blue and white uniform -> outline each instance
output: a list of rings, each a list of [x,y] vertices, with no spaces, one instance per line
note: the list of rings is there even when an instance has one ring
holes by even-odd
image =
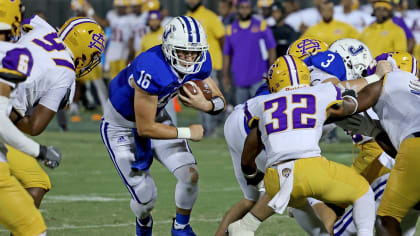
[[[338,53],[327,50],[328,51],[319,52],[316,54],[305,59],[304,60],[305,64],[307,65],[310,70],[311,74],[311,85],[315,85],[322,82],[324,80],[333,77],[335,77],[341,81],[346,81],[346,69],[342,57]]]
[[[136,129],[134,105],[135,86],[152,95],[158,96],[158,101],[156,115],[157,122],[173,125],[164,108],[167,103],[177,94],[179,89],[188,81],[195,80],[203,80],[209,77],[212,69],[210,56],[207,51],[207,58],[198,72],[194,74],[189,74],[182,77],[174,70],[166,59],[162,51],[162,45],[158,45],[141,54],[126,68],[119,73],[111,82],[109,88],[109,99],[105,106],[103,120],[101,124],[101,133],[102,139],[119,174],[129,191],[133,199],[131,205],[133,211],[139,219],[145,217],[136,213],[145,211],[135,209],[137,203],[146,207],[153,208],[157,192],[153,179],[148,171],[153,159],[153,154],[166,167],[173,173],[177,168],[190,164],[195,164],[196,162],[185,139],[155,140],[139,136]],[[177,207],[188,209],[188,208],[177,203]],[[154,146],[154,153],[151,151]]]

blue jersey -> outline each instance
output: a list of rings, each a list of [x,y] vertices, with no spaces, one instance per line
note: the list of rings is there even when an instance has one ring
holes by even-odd
[[[178,90],[182,87],[185,82],[192,80],[203,80],[209,77],[212,70],[212,65],[209,53],[207,51],[206,60],[198,73],[187,75],[181,79],[165,58],[162,49],[162,45],[158,45],[137,56],[128,67],[121,71],[111,82],[109,88],[109,98],[114,108],[126,119],[135,122],[134,105],[134,89],[130,84],[130,80],[133,80],[133,86],[136,86],[150,94],[158,96],[158,101],[156,114],[158,114],[173,97],[177,95]]]
[[[338,53],[332,52],[328,50],[327,51],[319,52],[316,54],[305,59],[304,60],[305,64],[309,67],[313,66],[329,74],[336,76],[340,81],[344,81],[347,80],[346,75],[346,68],[342,58]]]

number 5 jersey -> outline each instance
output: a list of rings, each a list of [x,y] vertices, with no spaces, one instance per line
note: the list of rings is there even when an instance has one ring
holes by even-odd
[[[272,94],[264,95],[256,97],[247,101],[245,107],[245,114],[248,126],[252,128],[258,125],[258,128],[261,133],[261,139],[264,145],[267,156],[267,160],[266,167],[285,161],[295,159],[317,157],[321,156],[321,151],[319,145],[319,141],[322,134],[322,127],[327,118],[326,110],[333,105],[342,102],[341,91],[331,83],[327,83],[314,86],[288,91],[282,91]]]
[[[12,104],[15,109],[23,115],[28,111],[32,109],[34,105],[38,103],[55,112],[57,111],[62,100],[67,97],[70,103],[73,99],[75,88],[75,67],[69,50],[67,50],[63,42],[57,35],[57,31],[43,19],[36,15],[31,18],[24,20],[22,25],[28,30],[22,33],[22,36],[17,43],[17,45],[22,45],[28,48],[33,57],[34,65],[31,73],[25,82],[20,84],[12,95]]]

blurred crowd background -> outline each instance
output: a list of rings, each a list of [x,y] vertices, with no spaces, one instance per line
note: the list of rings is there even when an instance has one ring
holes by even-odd
[[[80,112],[87,108],[99,110],[107,98],[107,83],[137,55],[153,46],[161,43],[163,28],[172,16],[187,15],[194,17],[203,25],[207,33],[213,67],[212,78],[216,81],[228,100],[229,106],[226,113],[230,112],[234,106],[243,102],[252,96],[263,82],[263,78],[268,68],[277,57],[285,54],[289,45],[299,37],[313,37],[330,44],[340,38],[356,38],[365,43],[370,49],[374,57],[382,53],[392,51],[408,51],[420,59],[420,0],[392,0],[370,1],[346,0],[303,0],[299,1],[281,0],[127,0],[23,0],[25,7],[25,17],[37,14],[47,19],[52,25],[59,27],[71,16],[87,16],[93,18],[106,29],[107,47],[103,57],[102,66],[98,67],[86,77],[78,81],[76,97],[67,114],[63,113],[58,115],[58,122],[62,130],[67,130],[67,116],[70,122],[82,122]],[[211,117],[204,113],[200,115],[207,136],[214,136],[216,128],[223,125],[226,114],[215,117]],[[176,100],[167,107],[176,122],[176,113],[182,108]],[[91,119],[100,120],[101,114],[93,114]],[[329,141],[334,141],[335,137],[333,132]]]

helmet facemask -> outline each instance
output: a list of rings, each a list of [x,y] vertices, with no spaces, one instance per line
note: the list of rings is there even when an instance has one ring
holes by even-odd
[[[79,69],[76,69],[76,77],[80,78],[81,77],[87,74],[95,68],[101,61],[101,53],[97,52],[96,52],[91,55],[91,59],[88,65]],[[77,68],[79,64],[80,60],[80,58],[79,58],[75,60],[75,67]],[[85,58],[85,62],[87,59],[84,54],[83,55],[86,59]]]
[[[177,17],[172,20],[165,27],[162,46],[163,53],[170,64],[175,70],[183,74],[191,74],[198,73],[201,69],[203,64],[207,59],[208,43],[207,45],[206,35],[200,23],[191,17],[183,16],[181,17]],[[194,61],[189,61],[180,57],[178,54],[181,50],[185,53],[191,52],[191,53],[195,52],[198,54]],[[188,28],[189,32],[186,32]]]

